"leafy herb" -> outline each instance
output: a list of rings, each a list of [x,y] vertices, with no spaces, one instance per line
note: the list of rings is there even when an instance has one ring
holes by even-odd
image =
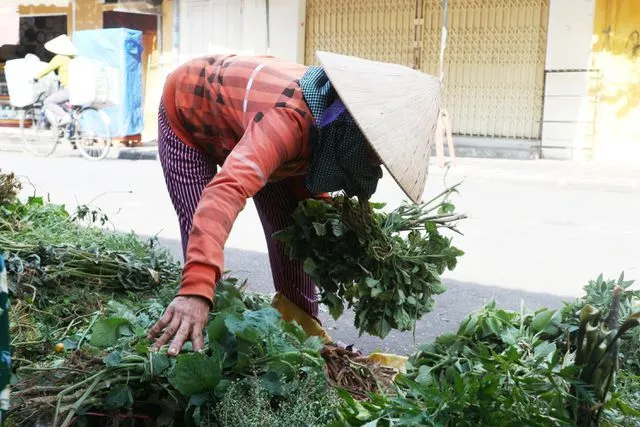
[[[525,425],[529,426],[568,425],[592,426],[616,423],[616,419],[637,414],[637,399],[629,401],[619,394],[609,394],[616,366],[615,342],[638,323],[638,314],[629,317],[620,327],[608,316],[609,326],[604,328],[605,319],[593,308],[585,307],[582,312],[583,322],[577,331],[580,336],[577,347],[570,346],[564,339],[573,326],[563,323],[559,311],[544,309],[533,312],[500,310],[492,301],[480,311],[470,315],[462,321],[456,333],[442,335],[430,344],[422,346],[410,359],[410,368],[407,373],[396,378],[396,396],[371,395],[369,401],[360,402],[343,393],[343,403],[339,418],[340,422],[351,425],[449,425],[464,426],[487,425]],[[611,308],[615,309],[617,300],[614,296]],[[624,395],[637,397],[636,391]]]
[[[312,277],[320,289],[320,301],[328,306],[333,318],[339,318],[346,305],[355,309],[355,325],[360,331],[385,338],[392,329],[403,331],[412,329],[418,319],[433,309],[434,302],[432,296],[442,293],[445,289],[440,276],[446,269],[452,270],[463,252],[451,245],[451,239],[439,233],[444,228],[456,231],[455,222],[465,217],[453,213],[454,208],[448,197],[457,190],[455,185],[429,202],[418,205],[403,205],[388,214],[380,211],[383,205],[369,205],[343,197],[337,197],[331,202],[319,200],[307,200],[301,203],[293,214],[294,226],[275,234],[276,238],[283,242],[291,259],[303,261],[305,271]]]

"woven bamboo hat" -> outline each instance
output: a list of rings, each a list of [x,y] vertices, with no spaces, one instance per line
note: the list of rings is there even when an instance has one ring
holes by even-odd
[[[77,55],[78,52],[76,47],[73,44],[70,38],[65,34],[63,34],[51,40],[44,45],[45,49],[55,54],[61,55],[72,56]]]
[[[401,65],[372,61],[354,57],[319,51],[316,54],[321,65],[342,101],[389,172],[411,200],[417,204],[421,201],[426,182],[429,160],[434,142],[440,104],[441,83],[437,78]]]

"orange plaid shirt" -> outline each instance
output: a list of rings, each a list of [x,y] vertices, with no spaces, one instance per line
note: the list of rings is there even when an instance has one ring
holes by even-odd
[[[179,295],[200,295],[212,301],[216,282],[223,273],[223,249],[235,219],[246,203],[246,199],[256,194],[267,182],[306,173],[311,154],[310,137],[314,123],[312,114],[303,98],[298,82],[307,70],[305,66],[281,61],[272,57],[242,57],[227,55],[201,58],[186,63],[169,75],[164,88],[163,101],[169,123],[176,134],[183,142],[212,156],[221,168],[204,190],[194,216]],[[300,199],[311,197],[302,184],[305,180],[295,180],[301,185],[293,190]]]

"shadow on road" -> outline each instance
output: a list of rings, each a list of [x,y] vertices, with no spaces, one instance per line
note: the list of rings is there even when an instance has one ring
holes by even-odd
[[[444,294],[437,296],[435,310],[425,316],[418,322],[415,332],[415,341],[417,345],[431,341],[438,335],[456,330],[459,323],[467,314],[479,309],[490,300],[495,299],[499,307],[515,310],[519,310],[522,303],[527,308],[533,310],[543,307],[561,308],[563,299],[555,295],[507,289],[476,283],[445,280],[448,289]],[[415,348],[413,331],[401,333],[393,332],[384,340],[367,335],[358,337],[358,332],[353,326],[353,313],[348,311],[337,321],[333,320],[325,309],[321,308],[320,317],[332,338],[351,344],[368,353],[375,350],[400,354],[410,354]],[[230,248],[225,251],[226,269],[232,272],[235,277],[249,279],[249,289],[256,292],[273,293],[274,289],[267,254],[258,252]],[[181,259],[181,246],[178,240],[160,238],[160,243],[170,251],[176,258]]]

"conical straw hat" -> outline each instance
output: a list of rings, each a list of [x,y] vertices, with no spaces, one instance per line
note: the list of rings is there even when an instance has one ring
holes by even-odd
[[[395,180],[411,200],[417,204],[421,201],[426,182],[429,160],[434,142],[440,104],[441,83],[437,78],[401,65],[372,61],[354,57],[319,51],[316,54],[325,72],[344,104],[355,120],[368,141]]]
[[[76,47],[73,44],[70,38],[65,34],[63,34],[51,40],[44,45],[45,49],[55,54],[62,55],[72,56],[77,55],[78,52]]]

